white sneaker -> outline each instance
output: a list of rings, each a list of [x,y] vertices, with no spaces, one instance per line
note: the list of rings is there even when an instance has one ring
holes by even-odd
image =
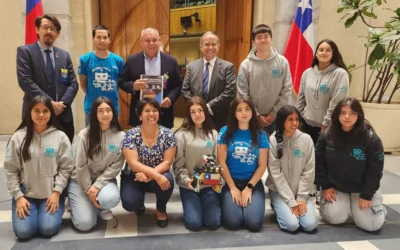
[[[102,219],[107,221],[113,219],[114,217],[114,216],[111,210],[107,209],[107,210],[102,209],[100,212],[100,214],[99,214]]]

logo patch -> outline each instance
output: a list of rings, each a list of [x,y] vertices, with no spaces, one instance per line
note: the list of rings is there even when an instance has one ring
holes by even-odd
[[[52,158],[56,158],[57,154],[57,151],[53,148],[55,147],[49,146],[45,146],[44,151],[45,151],[44,155],[47,157]]]
[[[327,85],[326,83],[321,83],[320,87],[319,88],[319,92],[323,93],[324,94],[328,94],[330,93],[330,89]]]
[[[348,87],[346,86],[341,86],[339,89],[339,93],[347,93],[348,91]]]
[[[301,152],[300,148],[294,148],[293,152],[293,156],[297,158],[304,158],[304,155],[306,155],[302,152]]]
[[[119,148],[118,145],[114,144],[108,144],[108,151],[112,153],[117,153],[119,152]]]
[[[364,151],[360,148],[354,148],[352,154],[353,158],[357,160],[366,160],[366,156]]]
[[[279,68],[272,68],[272,77],[277,77],[275,78],[281,77],[282,73],[280,72]]]
[[[206,143],[206,147],[207,149],[211,149],[213,147],[213,143],[209,140],[207,140]]]

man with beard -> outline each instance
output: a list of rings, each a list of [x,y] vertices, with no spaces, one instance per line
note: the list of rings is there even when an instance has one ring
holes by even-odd
[[[53,46],[60,33],[61,25],[55,16],[44,15],[35,19],[35,23],[37,36],[39,40],[35,43],[18,47],[17,52],[17,74],[19,86],[24,92],[22,116],[31,110],[26,110],[31,99],[38,95],[43,95],[52,99],[52,105],[60,123],[62,124],[63,130],[72,142],[74,135],[74,126],[71,105],[78,91],[78,85],[70,56],[68,52],[57,47]]]
[[[108,47],[110,43],[110,31],[104,25],[98,25],[93,29],[92,33],[94,48],[95,50],[81,56],[78,69],[79,79],[80,85],[83,91],[86,93],[84,101],[85,123],[86,127],[89,123],[91,110],[93,102],[100,96],[104,96],[109,98],[115,106],[117,114],[119,114],[118,95],[118,78],[123,71],[124,63],[123,59],[119,56],[109,51]]]

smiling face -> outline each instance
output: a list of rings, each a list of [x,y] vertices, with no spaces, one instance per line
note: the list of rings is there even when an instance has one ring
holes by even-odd
[[[257,50],[264,50],[268,51],[271,48],[272,44],[272,39],[269,33],[260,33],[256,35],[253,42]]]
[[[51,113],[50,111],[44,103],[38,103],[32,108],[31,113],[31,115],[34,126],[38,126],[43,127],[43,126],[48,127],[48,123],[51,117]]]
[[[211,35],[206,35],[203,39],[202,43],[200,45],[200,49],[206,61],[209,61],[216,57],[218,53],[220,45],[218,41],[218,39],[215,35],[209,34]]]
[[[53,22],[45,18],[42,18],[41,23],[39,28],[36,28],[36,32],[39,37],[39,39],[40,43],[45,45],[45,46],[49,47],[53,46],[54,43],[58,37],[59,33],[56,28]]]
[[[249,122],[252,117],[252,111],[248,103],[247,102],[243,102],[239,104],[238,105],[236,109],[235,116],[239,123],[249,123]]]
[[[94,46],[96,50],[102,51],[107,50],[110,43],[111,42],[109,37],[108,36],[108,31],[106,30],[96,30],[96,33],[94,38],[93,39]]]
[[[354,111],[347,105],[342,107],[341,108],[341,109],[339,117],[339,122],[341,123],[343,131],[350,131],[354,126],[357,121],[358,117],[358,113]]]
[[[160,38],[158,34],[154,31],[152,30],[148,30],[144,32],[142,37],[141,37],[140,41],[142,48],[145,53],[147,57],[151,58],[155,57],[158,53],[160,44]]]
[[[201,105],[197,104],[195,104],[190,107],[190,115],[193,122],[197,128],[202,128],[202,125],[205,120],[205,114],[203,109]]]
[[[294,134],[297,129],[298,129],[299,125],[299,117],[297,113],[293,113],[289,115],[288,115],[285,121],[284,126],[285,133],[290,134],[290,135]]]
[[[150,104],[146,104],[143,108],[143,110],[140,116],[142,122],[142,126],[149,125],[153,125],[158,123],[159,117],[159,113],[156,107],[155,107]]]
[[[333,53],[333,51],[329,43],[324,42],[322,43],[321,43],[317,49],[316,56],[320,64],[330,64],[332,59]]]
[[[100,104],[97,109],[97,117],[100,124],[101,125],[105,127],[109,127],[111,123],[113,116],[112,108],[106,103],[104,102]]]

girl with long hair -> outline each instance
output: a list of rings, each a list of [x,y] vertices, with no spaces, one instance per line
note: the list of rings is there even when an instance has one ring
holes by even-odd
[[[201,97],[195,96],[188,100],[184,120],[182,125],[175,134],[177,142],[177,152],[173,166],[174,171],[176,178],[176,182],[179,186],[181,199],[183,207],[184,219],[186,228],[193,230],[197,230],[202,227],[213,230],[219,228],[220,224],[220,211],[218,194],[210,187],[201,188],[199,192],[195,192],[193,185],[194,168],[203,166],[205,164],[202,161],[204,155],[212,155],[216,157],[217,149],[217,139],[218,135],[217,131],[213,129],[212,121],[205,101]]]
[[[61,227],[64,204],[63,191],[67,185],[73,168],[73,163],[71,157],[71,147],[69,139],[64,132],[62,132],[51,103],[51,99],[45,96],[36,96],[30,102],[25,115],[21,123],[9,141],[7,146],[5,159],[4,168],[8,190],[12,197],[12,223],[14,232],[17,237],[24,240],[31,238],[38,233],[47,237],[57,234]]]
[[[360,228],[367,231],[375,231],[380,229],[384,222],[386,214],[386,210],[382,203],[382,196],[379,190],[380,182],[383,173],[384,159],[384,154],[382,142],[371,126],[365,119],[363,110],[359,101],[354,98],[347,98],[337,104],[332,114],[332,123],[325,132],[321,134],[316,147],[316,183],[322,187],[320,206],[320,213],[323,219],[331,224],[338,224],[343,223],[347,220],[349,213],[351,213],[355,223]]]
[[[276,122],[276,131],[270,138],[270,148],[268,162],[268,170],[269,174],[266,181],[269,191],[272,207],[275,212],[279,226],[284,230],[291,232],[296,231],[299,227],[305,231],[312,231],[317,227],[318,223],[314,205],[309,196],[314,182],[315,174],[315,162],[314,145],[310,136],[304,133],[299,130],[300,120],[300,113],[294,106],[286,105],[278,110]]]
[[[116,177],[123,166],[124,158],[121,149],[121,143],[124,138],[125,134],[119,124],[117,114],[113,102],[106,97],[98,97],[92,105],[90,117],[89,126],[80,131],[78,135],[75,139],[72,146],[74,154],[75,166],[68,188],[68,194],[71,210],[71,219],[75,227],[81,231],[87,231],[94,227],[97,223],[97,213],[104,220],[111,220],[113,215],[110,209],[116,206],[120,202],[119,190],[116,183]]]
[[[221,199],[221,205],[222,223],[232,229],[237,229],[243,226],[252,231],[259,231],[263,224],[265,209],[264,187],[260,179],[265,172],[267,165],[269,143],[267,135],[262,129],[257,119],[256,112],[253,104],[249,98],[245,96],[235,98],[231,104],[230,113],[228,117],[228,125],[222,128],[219,134],[217,151],[219,164],[222,168],[221,172],[227,184],[222,188]]]

